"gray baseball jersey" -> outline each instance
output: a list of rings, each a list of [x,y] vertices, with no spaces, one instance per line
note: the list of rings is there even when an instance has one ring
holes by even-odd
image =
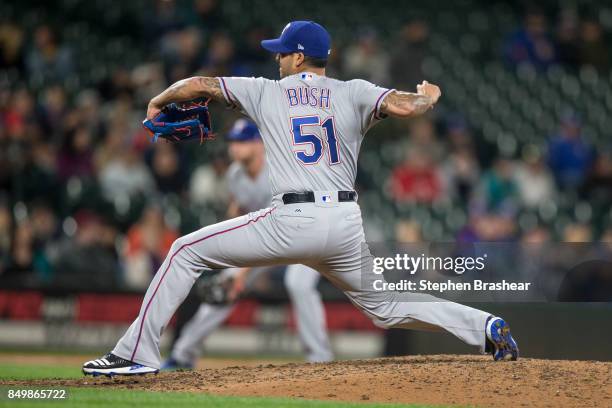
[[[284,78],[280,81],[261,78],[245,78],[229,77],[219,78],[227,102],[238,107],[258,125],[264,142],[268,159],[272,194],[276,195],[281,193],[320,190],[353,190],[357,170],[357,160],[363,136],[382,116],[379,109],[384,96],[391,91],[363,80],[342,81],[310,73],[301,73]]]
[[[139,315],[113,350],[116,356],[150,367],[160,367],[159,340],[164,328],[201,273],[211,270],[231,267],[302,264],[317,270],[345,293],[349,299],[380,327],[410,328],[451,333],[468,344],[485,349],[485,325],[490,313],[420,293],[408,294],[415,301],[406,302],[403,294],[391,291],[379,291],[362,283],[362,271],[372,271],[373,258],[366,245],[360,208],[356,202],[338,202],[338,190],[353,190],[357,169],[357,159],[363,135],[381,118],[380,106],[383,99],[390,91],[360,80],[345,82],[303,72],[277,81],[260,78],[219,78],[226,100],[238,106],[258,124],[265,145],[273,198],[271,207],[203,228],[176,240],[147,291]],[[284,204],[279,194],[294,191],[314,191],[315,202]]]
[[[252,212],[269,206],[271,201],[271,193],[269,183],[268,167],[265,163],[263,168],[257,176],[253,179],[241,163],[237,162],[233,162],[230,166],[227,172],[226,179],[228,185],[228,189],[242,210],[246,212]]]

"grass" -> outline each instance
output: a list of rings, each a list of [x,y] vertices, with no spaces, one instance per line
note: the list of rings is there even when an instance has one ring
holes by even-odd
[[[406,405],[345,403],[291,399],[217,396],[204,394],[168,392],[169,393],[125,390],[104,390],[89,388],[70,389],[67,400],[45,401],[35,400],[23,401],[7,400],[4,386],[0,400],[0,407],[85,407],[111,407],[115,408],[140,406],[147,407],[210,407],[223,408],[238,407],[261,408],[290,408],[294,407],[323,408],[339,407],[344,408],[383,408],[406,407]],[[417,408],[418,406],[411,405],[412,408]]]
[[[70,366],[44,365],[22,365],[11,363],[0,363],[0,385],[3,380],[23,380],[43,378],[77,378],[83,375],[80,370],[80,367]]]
[[[211,395],[200,393],[172,392],[157,392],[134,390],[99,388],[68,388],[68,399],[58,400],[8,400],[7,395],[9,388],[22,389],[26,387],[9,387],[2,385],[4,380],[22,380],[46,378],[78,378],[82,375],[79,367],[70,366],[0,363],[0,407],[31,407],[35,408],[50,407],[110,407],[115,408],[141,406],[146,407],[208,407],[231,408],[236,407],[259,408],[290,408],[294,407],[321,408],[339,407],[344,408],[393,408],[397,407],[426,408],[426,406],[414,405],[363,403],[348,403],[294,399],[251,397],[232,397]],[[46,389],[51,387],[38,387]]]

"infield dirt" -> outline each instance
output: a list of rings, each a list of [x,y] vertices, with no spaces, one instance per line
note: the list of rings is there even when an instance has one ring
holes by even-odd
[[[528,407],[612,407],[612,362],[521,359],[516,362],[492,362],[488,356],[459,356],[437,355],[343,361],[321,364],[308,364],[298,363],[234,366],[165,373],[147,377],[109,379],[105,377],[64,380],[9,381],[7,385],[51,385],[56,386],[143,389],[154,391],[202,392],[221,395],[283,397],[338,401],[384,402],[507,407],[523,406]]]

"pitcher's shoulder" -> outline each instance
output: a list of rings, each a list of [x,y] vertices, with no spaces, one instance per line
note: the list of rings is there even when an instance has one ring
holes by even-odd
[[[345,81],[343,82],[349,87],[358,87],[369,86],[373,85],[372,83],[366,80],[357,78]]]

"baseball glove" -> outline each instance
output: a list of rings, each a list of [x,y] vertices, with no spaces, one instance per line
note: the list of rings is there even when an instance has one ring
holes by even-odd
[[[213,138],[210,116],[207,105],[209,100],[198,102],[190,102],[186,104],[179,105],[175,103],[168,105],[153,119],[145,119],[142,124],[151,135],[153,143],[161,138],[173,143],[191,140],[200,140],[200,143]]]
[[[217,305],[227,305],[232,303],[232,299],[230,299],[230,293],[233,282],[233,277],[229,276],[225,276],[219,273],[214,275],[201,278],[196,282],[196,293],[200,301],[210,304]]]

